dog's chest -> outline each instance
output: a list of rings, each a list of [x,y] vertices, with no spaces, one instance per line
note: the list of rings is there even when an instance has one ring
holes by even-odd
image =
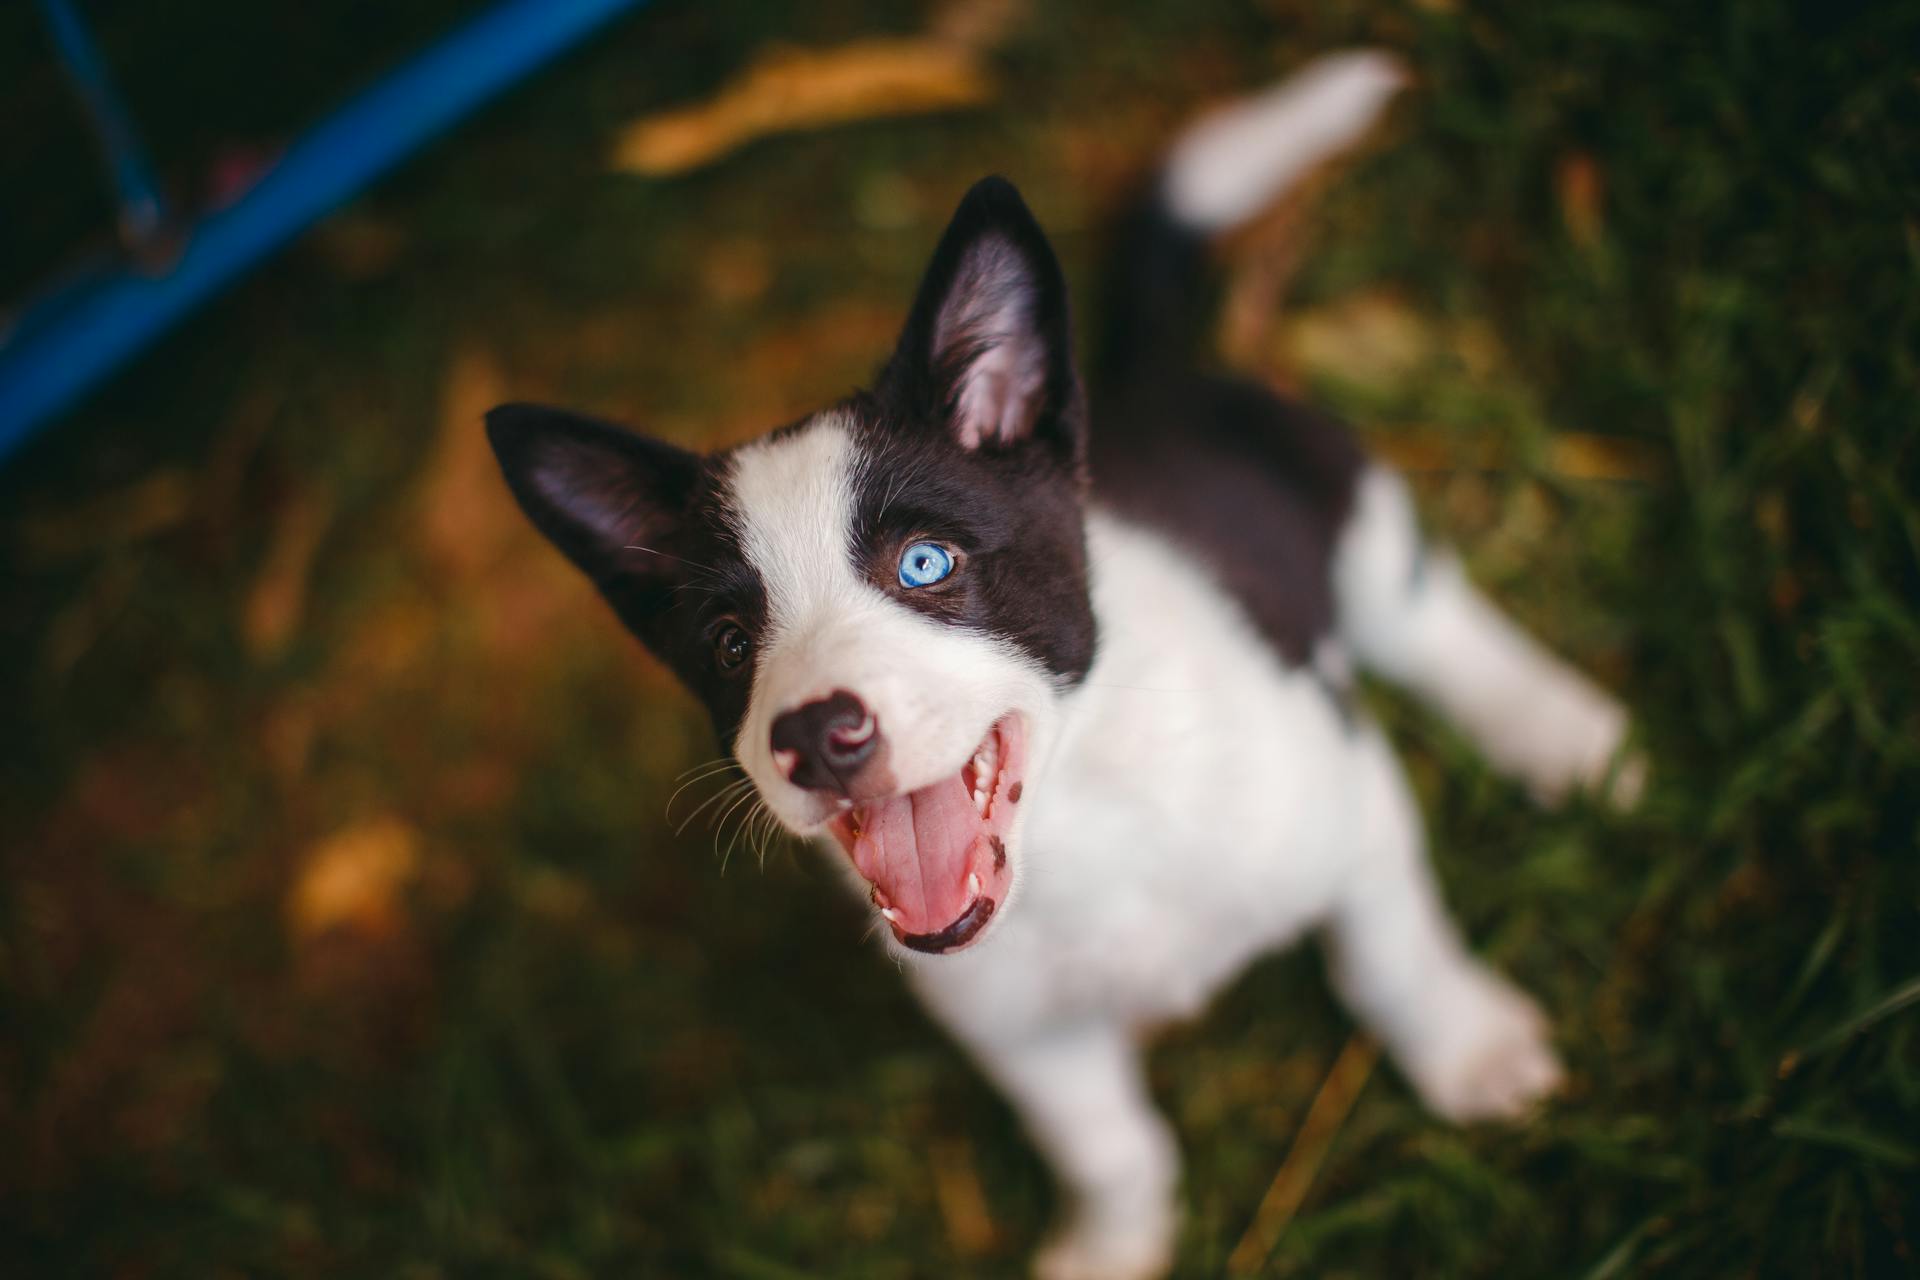
[[[1192,562],[1151,533],[1096,514],[1088,525],[1101,653],[1086,683],[1069,698],[1061,736],[1034,785],[1024,841],[1027,862],[1019,896],[993,943],[947,963],[925,966],[919,977],[936,1005],[970,1020],[1045,1021],[1099,1011],[1147,1022],[1192,1014],[1256,953],[1288,941],[1325,909],[1342,847],[1342,819],[1358,756],[1378,748],[1377,736],[1350,728],[1312,676],[1286,667],[1235,606]]]

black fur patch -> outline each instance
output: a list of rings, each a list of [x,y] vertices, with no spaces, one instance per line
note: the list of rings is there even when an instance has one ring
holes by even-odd
[[[1084,678],[1093,660],[1095,631],[1088,585],[1079,482],[1068,468],[1041,448],[987,452],[962,449],[937,431],[915,430],[903,423],[902,410],[871,401],[856,406],[857,441],[866,462],[855,485],[853,556],[866,579],[904,604],[950,623],[1008,640],[1033,657],[1064,685]],[[954,574],[945,582],[932,588],[905,589],[897,581],[898,556],[907,545],[925,539],[946,543],[962,553]]]
[[[755,663],[750,659],[730,671],[719,662],[715,647],[717,632],[732,620],[754,636],[766,618],[765,590],[724,518],[720,498],[730,459],[724,454],[704,458],[580,414],[515,403],[495,409],[487,415],[487,429],[510,489],[533,523],[592,580],[626,626],[703,701],[723,742],[730,743],[746,711]]]
[[[1290,664],[1304,665],[1335,619],[1330,561],[1340,532],[1346,523],[1365,456],[1345,427],[1326,416],[1280,398],[1256,384],[1197,373],[1168,371],[1136,381],[1096,407],[1091,459],[1096,499],[1122,516],[1153,527],[1203,562]]]
[[[896,348],[870,392],[848,402],[864,463],[855,488],[855,561],[867,578],[908,605],[946,621],[1006,639],[1031,655],[1064,684],[1080,681],[1092,663],[1095,637],[1083,534],[1085,406],[1074,366],[1066,287],[1050,245],[1013,187],[1002,178],[987,178],[967,192],[934,254]],[[1019,298],[1025,318],[1015,337],[1042,372],[1016,438],[966,447],[955,425],[957,387],[983,348],[951,319],[979,309],[983,290],[990,301]],[[921,537],[948,543],[962,552],[962,562],[947,583],[935,588],[901,589],[894,574],[901,549]],[[993,269],[981,271],[983,245]]]
[[[1103,256],[1096,334],[1100,341],[1093,374],[1099,386],[1114,387],[1159,370],[1189,368],[1200,340],[1208,334],[1215,301],[1208,240],[1203,235],[1173,219],[1157,176],[1154,182],[1143,188],[1113,225]]]

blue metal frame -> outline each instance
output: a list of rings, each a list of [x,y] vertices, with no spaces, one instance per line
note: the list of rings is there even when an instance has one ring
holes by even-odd
[[[168,214],[141,144],[89,32],[70,0],[39,0],[56,48],[99,136],[118,196],[123,236],[132,243],[144,242],[158,231]]]
[[[611,19],[647,0],[504,0],[495,7],[409,61],[304,134],[240,201],[203,219],[192,228],[179,257],[165,275],[120,274],[88,283],[34,308],[0,342],[0,462],[18,448],[45,422],[253,264],[493,96]],[[65,4],[50,0],[46,7],[58,31],[62,10],[80,32],[76,43],[57,37],[76,79],[102,89],[107,143],[123,193],[152,190],[130,130],[116,143],[113,130],[125,125],[90,42]],[[103,117],[89,90],[89,109]]]

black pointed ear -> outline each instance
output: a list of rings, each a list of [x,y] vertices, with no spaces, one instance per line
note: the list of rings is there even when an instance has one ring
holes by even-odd
[[[1001,177],[989,177],[976,184],[963,198],[932,259],[895,352],[881,375],[880,387],[890,400],[916,419],[942,422],[954,440],[967,449],[997,450],[1039,440],[1077,463],[1083,453],[1084,413],[1074,366],[1067,294],[1060,268],[1047,240],[1013,185]]]
[[[559,409],[523,404],[506,404],[486,414],[486,430],[509,487],[532,523],[605,590],[616,575],[623,579],[669,576],[673,558],[664,545],[672,542],[690,510],[702,470],[699,456],[667,444],[644,438],[608,423]]]

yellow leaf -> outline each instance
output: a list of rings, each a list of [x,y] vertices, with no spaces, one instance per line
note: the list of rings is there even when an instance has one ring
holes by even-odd
[[[858,120],[975,106],[989,99],[992,87],[972,48],[931,38],[870,38],[827,50],[777,49],[767,51],[708,102],[643,118],[621,131],[612,150],[615,169],[655,176],[684,172],[709,163],[759,137]]]
[[[307,853],[287,903],[289,927],[297,938],[306,942],[338,929],[379,936],[393,933],[400,922],[400,895],[418,874],[421,860],[419,835],[411,826],[392,816],[382,816],[353,825],[321,841]]]

